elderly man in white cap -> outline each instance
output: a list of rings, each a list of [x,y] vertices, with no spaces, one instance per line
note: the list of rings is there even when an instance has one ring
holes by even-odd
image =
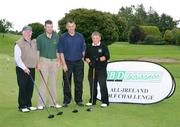
[[[14,49],[14,58],[16,66],[17,84],[18,82],[19,90],[18,102],[19,106],[19,111],[24,112],[28,112],[31,110],[36,110],[36,107],[32,107],[32,103],[31,101],[33,93],[33,83],[30,76],[31,75],[33,79],[35,79],[35,75],[36,59],[36,51],[37,49],[36,42],[35,40],[31,40],[32,32],[32,28],[29,26],[24,26],[22,30],[22,38],[21,38],[17,41],[16,42]]]

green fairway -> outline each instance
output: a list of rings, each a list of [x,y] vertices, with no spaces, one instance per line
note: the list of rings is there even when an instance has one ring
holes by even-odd
[[[180,81],[180,63],[160,63],[168,69],[172,73],[175,78],[177,87],[175,92],[172,97],[161,102],[156,104],[148,105],[126,104],[111,104],[108,108],[104,109],[100,108],[100,102],[95,106],[93,112],[87,112],[85,107],[76,107],[79,109],[79,113],[75,114],[72,113],[73,106],[72,104],[66,108],[60,108],[65,113],[61,116],[57,116],[53,119],[47,119],[47,113],[45,110],[41,111],[33,111],[29,113],[24,113],[18,112],[17,108],[17,104],[18,88],[16,80],[15,67],[13,57],[13,52],[14,42],[20,37],[13,35],[5,35],[5,38],[2,38],[2,34],[0,34],[0,100],[0,127],[66,127],[179,127],[180,125],[179,121],[180,117],[180,91],[179,87]],[[179,60],[180,58],[180,46],[162,45],[155,46],[153,45],[131,45],[127,43],[121,42],[117,42],[109,47],[111,55],[111,60],[136,59],[144,57],[153,58],[173,58]],[[89,90],[87,78],[87,64],[85,67],[84,90],[83,98],[85,103],[89,100]],[[57,85],[58,103],[62,104],[61,68],[59,72]],[[33,105],[36,106],[38,95],[34,89],[33,101]],[[36,76],[36,84],[39,85],[39,75],[37,71]],[[55,114],[56,110],[51,108],[51,112]]]

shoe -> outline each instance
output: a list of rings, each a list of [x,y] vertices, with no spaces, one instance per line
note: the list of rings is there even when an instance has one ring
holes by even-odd
[[[34,111],[38,109],[35,107],[29,107],[28,109],[32,111]]]
[[[62,106],[58,104],[54,105],[56,106],[49,106],[52,108],[61,108]]]
[[[92,103],[86,103],[86,106],[92,106]]]
[[[55,107],[57,108],[61,108],[62,106],[58,104],[56,104]]]
[[[106,108],[108,105],[104,103],[102,103],[101,106],[102,108]]]
[[[61,106],[64,107],[68,107],[68,104],[65,103]]]
[[[21,108],[23,109],[19,109],[19,111],[24,112],[22,113],[29,112],[31,111],[27,108]]]
[[[77,105],[83,107],[84,106],[83,102],[78,102]]]
[[[38,106],[37,109],[39,110],[43,110],[45,108],[42,106]]]

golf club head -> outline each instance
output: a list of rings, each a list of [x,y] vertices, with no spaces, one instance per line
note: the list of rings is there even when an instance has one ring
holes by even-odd
[[[49,114],[48,117],[49,119],[54,118],[54,115],[53,114]]]
[[[73,109],[72,112],[73,113],[78,113],[78,110],[77,109]]]
[[[91,108],[88,108],[87,111],[90,112],[94,109]]]
[[[61,111],[56,114],[57,115],[62,115],[64,113]]]

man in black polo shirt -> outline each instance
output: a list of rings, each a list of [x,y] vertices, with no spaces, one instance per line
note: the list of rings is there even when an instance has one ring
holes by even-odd
[[[84,68],[84,63],[82,59],[83,57],[84,52],[85,42],[83,35],[75,31],[76,26],[75,22],[71,21],[68,21],[66,24],[67,32],[66,32],[60,37],[58,45],[58,53],[60,54],[60,58],[62,62],[63,69],[64,91],[64,97],[63,106],[66,107],[67,107],[70,102],[72,98],[72,97],[69,84],[68,85],[68,80],[71,84],[72,72],[74,77],[75,91],[75,101],[79,106],[83,106],[83,102],[82,98],[83,88]],[[66,73],[68,78],[67,80],[65,73]]]
[[[109,104],[107,87],[106,83],[107,75],[106,69],[107,65],[107,61],[109,60],[110,56],[109,51],[107,47],[104,43],[101,43],[101,36],[99,32],[93,32],[91,38],[92,36],[92,44],[88,45],[86,49],[85,56],[85,60],[89,65],[88,78],[90,86],[90,93],[91,97],[90,98],[89,103],[85,104],[88,106],[94,105],[96,104],[97,90],[97,83],[99,83],[101,95],[101,100],[102,102],[101,107],[107,107]]]

